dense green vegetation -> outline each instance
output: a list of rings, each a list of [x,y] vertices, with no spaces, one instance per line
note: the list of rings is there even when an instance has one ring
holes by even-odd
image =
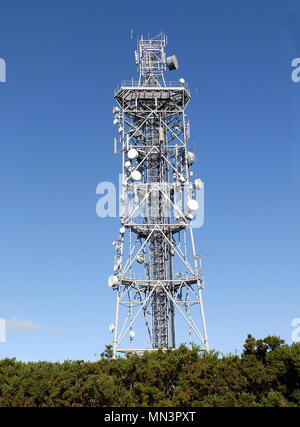
[[[197,348],[190,350],[183,346],[175,351],[145,353],[142,357],[134,355],[125,358],[111,359],[111,349],[108,345],[99,362],[69,361],[62,363],[36,362],[25,363],[12,359],[0,360],[0,406],[190,406],[300,406],[300,344],[287,345],[277,337],[269,336],[262,340],[256,340],[249,334],[242,355],[221,355],[215,352],[208,354],[199,352]]]

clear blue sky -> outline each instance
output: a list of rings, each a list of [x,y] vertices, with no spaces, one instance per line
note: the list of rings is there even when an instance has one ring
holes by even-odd
[[[112,240],[116,238],[119,225],[118,219],[99,219],[96,215],[96,186],[101,181],[117,181],[121,158],[112,155],[115,129],[112,123],[113,91],[120,81],[136,76],[134,58],[135,40],[130,38],[130,29],[137,35],[154,35],[163,30],[168,36],[167,54],[177,54],[180,69],[168,77],[173,80],[184,77],[192,89],[192,99],[188,109],[191,126],[191,141],[195,143],[197,158],[196,172],[205,182],[205,225],[195,232],[200,253],[216,253],[203,264],[207,282],[204,300],[211,347],[224,352],[240,350],[248,332],[259,338],[277,333],[290,344],[293,318],[300,317],[299,262],[300,110],[300,85],[291,81],[291,60],[300,56],[300,8],[298,0],[284,0],[152,1],[153,6],[146,10],[143,2],[79,0],[26,1],[6,0],[0,6],[0,56],[7,62],[7,83],[0,83],[0,318],[31,322],[40,328],[34,331],[22,326],[0,346],[0,357],[15,357],[22,360],[95,359],[94,353],[100,353],[111,338],[108,328],[114,317],[114,294],[107,285],[107,277],[112,273],[113,259]]]

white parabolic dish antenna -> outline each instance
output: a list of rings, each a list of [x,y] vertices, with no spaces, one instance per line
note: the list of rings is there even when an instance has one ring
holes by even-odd
[[[108,279],[108,286],[110,287],[114,287],[112,286],[117,285],[118,281],[118,279],[116,275],[110,275]]]
[[[195,159],[195,154],[192,152],[187,152],[187,161],[189,165],[192,165],[194,163]]]
[[[133,148],[129,150],[127,154],[128,158],[131,160],[132,160],[138,157],[138,153],[139,154],[137,150]]]
[[[198,202],[196,200],[192,199],[190,199],[187,204],[187,207],[189,211],[193,212],[198,210],[199,206]]]
[[[199,178],[195,180],[194,185],[195,183],[195,188],[198,190],[203,190],[203,183],[200,178]]]
[[[140,180],[142,176],[140,172],[137,170],[136,170],[131,173],[131,177],[134,181],[138,181]]]

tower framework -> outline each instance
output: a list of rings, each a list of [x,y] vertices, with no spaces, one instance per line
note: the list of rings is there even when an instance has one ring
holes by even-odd
[[[209,350],[202,296],[204,280],[201,270],[201,258],[196,252],[193,231],[193,217],[199,205],[195,197],[197,191],[203,191],[203,182],[199,179],[191,181],[192,174],[191,167],[195,159],[195,154],[187,150],[190,136],[189,124],[185,111],[190,99],[190,92],[183,78],[176,82],[166,81],[164,74],[167,69],[175,71],[178,67],[176,56],[165,57],[166,36],[162,33],[151,39],[140,38],[135,56],[139,71],[139,80],[123,81],[115,91],[115,99],[118,105],[113,109],[114,123],[118,126],[119,138],[115,138],[115,152],[122,152],[122,164],[120,206],[121,227],[118,240],[113,242],[116,251],[114,273],[109,279],[109,284],[116,292],[116,303],[115,322],[110,326],[113,336],[113,353],[115,358],[118,352],[140,352],[162,348],[176,348],[177,332],[190,347],[194,343],[200,344],[201,349]],[[145,337],[143,344],[136,347],[137,335]]]

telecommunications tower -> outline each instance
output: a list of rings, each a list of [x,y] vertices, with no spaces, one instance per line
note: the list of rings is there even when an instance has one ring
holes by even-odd
[[[190,129],[185,110],[190,98],[190,92],[183,78],[175,82],[166,81],[164,71],[177,70],[178,64],[175,54],[166,58],[165,49],[167,39],[162,32],[152,39],[139,38],[135,58],[139,71],[139,80],[124,81],[115,91],[114,123],[118,129],[118,136],[114,141],[114,152],[122,154],[122,172],[120,180],[120,213],[121,221],[118,240],[113,243],[115,250],[114,274],[109,277],[108,283],[116,293],[116,307],[114,324],[109,325],[113,338],[113,353],[115,358],[118,352],[133,352],[137,353],[160,348],[176,348],[176,340],[189,345],[198,344],[202,350],[209,350],[202,296],[204,282],[201,266],[201,256],[197,255],[193,233],[193,220],[199,209],[198,195],[203,193],[203,183],[200,178],[194,180],[191,168],[196,155],[188,149]]]

